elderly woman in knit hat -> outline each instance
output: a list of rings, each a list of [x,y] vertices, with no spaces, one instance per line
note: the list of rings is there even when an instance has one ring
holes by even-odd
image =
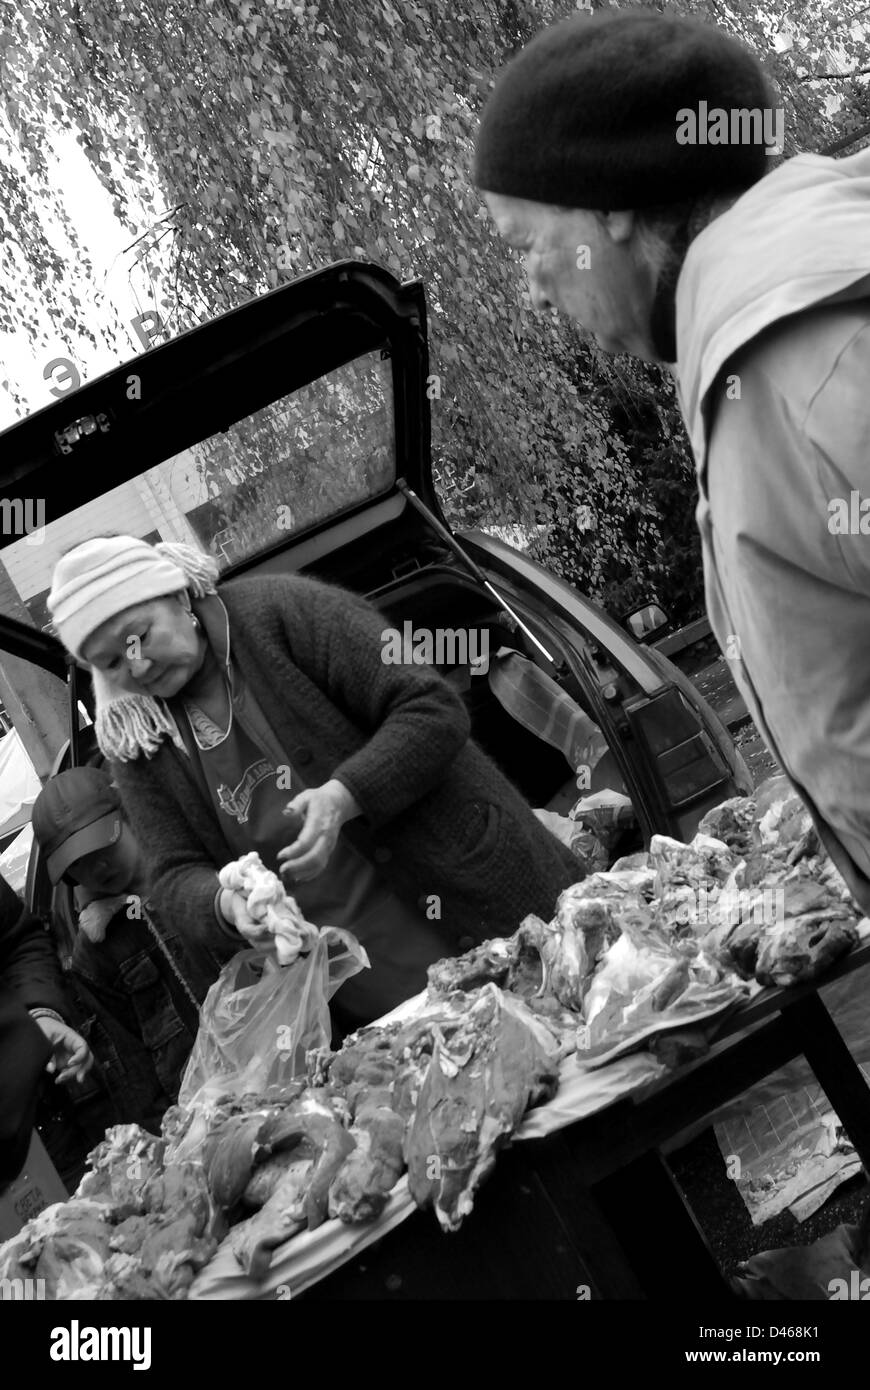
[[[783,115],[755,57],[715,27],[645,9],[573,16],[539,34],[502,72],[483,112],[477,140],[475,176],[499,232],[524,255],[532,302],[539,311],[555,308],[582,325],[605,350],[671,365],[696,462],[707,604],[710,621],[737,683],[768,745],[813,814],[818,833],[865,912],[870,909],[870,558],[863,515],[870,489],[870,149],[840,160],[804,154],[782,162]]]
[[[493,935],[511,933],[529,911],[550,918],[559,892],[579,877],[577,861],[538,821],[518,792],[469,738],[469,719],[459,698],[433,669],[383,663],[383,616],[350,592],[301,576],[237,578],[217,585],[217,566],[193,547],[114,536],[87,541],[65,554],[56,566],[48,606],[63,645],[92,672],[96,705],[95,732],[146,858],[151,900],[168,923],[202,941],[258,936],[241,894],[219,887],[218,870],[229,861],[256,850],[267,868],[280,872],[309,921],[348,928],[363,942],[373,967],[345,983],[336,997],[346,1021],[356,1024],[372,1019],[424,986],[426,965]]]

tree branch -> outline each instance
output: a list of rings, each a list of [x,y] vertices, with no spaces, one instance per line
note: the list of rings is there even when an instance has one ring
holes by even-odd
[[[870,120],[868,122],[842,137],[832,142],[818,151],[821,155],[830,156],[854,144],[859,140],[870,135]]]
[[[835,74],[823,73],[811,74],[797,80],[804,82],[815,80],[848,80],[854,77],[862,75],[870,74],[870,67],[866,67],[849,73],[841,74]]]

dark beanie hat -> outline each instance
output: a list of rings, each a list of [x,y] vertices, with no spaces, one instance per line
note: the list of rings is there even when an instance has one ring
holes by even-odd
[[[501,73],[483,111],[476,144],[474,181],[483,190],[563,206],[603,210],[640,208],[749,187],[772,167],[759,131],[753,143],[677,143],[678,111],[699,112],[697,134],[707,135],[706,112],[770,109],[775,99],[758,62],[742,45],[706,23],[636,9],[572,16],[540,32]]]

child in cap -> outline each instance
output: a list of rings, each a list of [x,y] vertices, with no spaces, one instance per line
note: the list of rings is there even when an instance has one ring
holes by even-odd
[[[32,825],[52,883],[70,890],[79,928],[65,964],[79,999],[91,1015],[87,1033],[116,1108],[118,1122],[136,1122],[155,1132],[165,1109],[174,1101],[197,1030],[199,1007],[222,963],[204,946],[183,945],[176,932],[156,922],[147,899],[140,848],[123,813],[120,798],[105,769],[87,766],[64,771],[49,780],[34,805]]]

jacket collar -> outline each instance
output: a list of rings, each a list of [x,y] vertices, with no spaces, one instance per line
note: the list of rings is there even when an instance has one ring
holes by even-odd
[[[828,302],[865,296],[870,290],[870,237],[867,232],[870,203],[870,149],[842,160],[813,155],[797,155],[766,176],[697,236],[689,247],[677,287],[677,391],[695,456],[700,490],[703,494],[708,440],[706,408],[709,391],[724,365],[763,330],[787,316]]]

